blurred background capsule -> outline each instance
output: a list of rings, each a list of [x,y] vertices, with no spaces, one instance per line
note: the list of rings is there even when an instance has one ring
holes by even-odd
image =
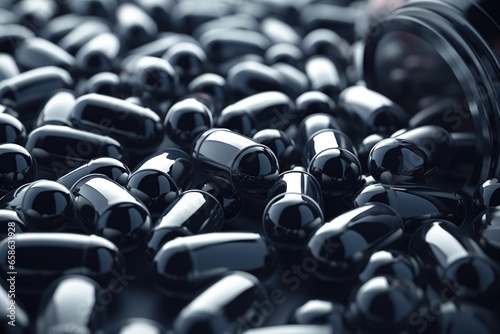
[[[20,70],[14,58],[10,54],[4,53],[0,53],[0,80],[4,80],[5,79],[10,78],[20,73]]]
[[[364,283],[377,276],[390,276],[402,280],[408,280],[418,285],[422,283],[422,274],[419,266],[417,262],[413,257],[406,253],[395,249],[390,249],[386,250],[383,250],[373,253],[370,257],[363,270],[359,275],[359,281]]]
[[[346,311],[344,306],[340,303],[317,299],[312,299],[301,305],[293,312],[290,321],[291,323],[307,325],[328,325],[332,326],[332,330],[341,333],[346,334],[350,332],[346,326],[344,315]]]
[[[494,177],[485,181],[478,186],[475,190],[472,197],[472,215],[476,216],[485,210],[500,205],[500,185],[499,178]]]
[[[207,66],[207,56],[201,47],[194,43],[185,42],[174,45],[168,49],[162,58],[168,61],[175,69],[179,76],[181,84],[185,85],[198,76],[204,73],[205,69]]]
[[[115,325],[109,327],[106,332],[108,334],[166,334],[167,332],[163,326],[157,322],[149,319],[143,318],[133,318],[122,321]]]
[[[158,32],[158,27],[152,18],[139,7],[132,3],[121,3],[116,10],[116,23],[115,30],[124,44],[131,48],[142,45],[153,40]]]
[[[71,126],[70,118],[70,114],[73,107],[76,99],[76,95],[73,91],[67,90],[59,90],[50,97],[40,111],[37,118],[36,117],[34,128],[37,128],[47,124],[60,125],[67,126]]]
[[[81,92],[81,95],[89,94],[93,93],[115,97],[123,96],[122,87],[122,82],[120,78],[117,74],[110,72],[102,72],[94,75],[87,80],[82,85],[76,88]]]
[[[56,66],[71,72],[75,63],[74,57],[58,46],[47,40],[39,38],[30,38],[23,42],[17,47],[15,57],[17,63],[22,70],[29,70],[46,66]]]
[[[472,225],[472,235],[473,237],[486,254],[499,263],[500,259],[500,207],[496,206],[488,209],[477,216]]]
[[[122,47],[120,40],[113,34],[108,32],[104,32],[94,37],[81,47],[75,55],[75,69],[79,75],[86,77],[90,77],[98,73],[108,71],[114,72],[117,67],[117,59],[121,51]]]

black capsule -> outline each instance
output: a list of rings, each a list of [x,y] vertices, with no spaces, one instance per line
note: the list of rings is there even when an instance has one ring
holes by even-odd
[[[496,206],[488,209],[477,217],[473,222],[473,237],[480,246],[487,254],[489,256],[497,261],[500,261],[500,237],[499,233],[500,229],[500,207]]]
[[[117,74],[109,72],[101,72],[89,78],[84,84],[82,88],[82,95],[94,93],[104,95],[115,97],[119,97],[123,93],[122,88],[122,82],[120,78]]]
[[[36,108],[57,90],[67,88],[73,85],[73,81],[68,72],[58,67],[49,66],[39,68],[24,72],[12,78],[4,80],[0,83],[0,102],[13,108],[20,113],[24,114],[31,111],[32,108]]]
[[[336,118],[331,115],[327,113],[315,113],[311,115],[304,118],[301,122],[298,129],[296,141],[299,148],[304,147],[311,137],[316,133],[322,130],[329,129],[334,129],[341,130],[341,124]]]
[[[99,284],[88,277],[76,275],[69,275],[61,278],[55,281],[43,292],[39,306],[37,316],[36,330],[40,333],[87,333],[102,328],[104,322],[106,306],[102,299],[103,290]],[[70,307],[70,305],[76,305],[76,307]]]
[[[376,133],[389,136],[396,131],[407,126],[408,118],[407,113],[399,106],[384,96],[363,86],[353,86],[344,90],[340,95],[338,101],[338,106],[348,114],[353,120],[354,126],[361,135],[362,138],[370,134]]]
[[[500,178],[493,177],[487,180],[480,185],[476,188],[473,194],[472,203],[472,212],[475,217],[480,213],[487,209],[500,205]]]
[[[90,160],[89,162],[70,171],[57,179],[57,182],[69,189],[80,179],[85,176],[91,174],[101,174],[115,181],[122,186],[126,186],[130,172],[129,168],[122,162],[116,159],[104,157]]]
[[[150,232],[148,237],[147,248],[148,255],[152,258],[157,254],[161,247],[169,241],[177,237],[221,231],[224,224],[224,213],[222,207],[217,199],[208,193],[200,190],[190,190],[181,194],[176,198],[172,202],[162,213],[158,219],[156,224]]]
[[[346,134],[339,130],[333,129],[324,129],[316,132],[311,136],[307,140],[302,150],[302,155],[303,161],[306,165],[314,161],[316,155],[326,150],[331,149],[340,149],[345,150],[356,156],[357,154],[356,148],[351,140]]]
[[[264,34],[275,44],[280,43],[287,43],[293,45],[298,45],[301,39],[297,32],[289,25],[283,21],[279,19],[272,17],[266,17],[261,23],[261,29]]]
[[[71,126],[70,117],[70,113],[74,106],[76,97],[74,92],[67,90],[58,91],[46,102],[35,121],[35,128],[50,124],[57,125]]]
[[[371,134],[364,138],[357,147],[357,155],[362,167],[363,173],[369,173],[368,164],[368,157],[373,147],[381,141],[387,137],[377,134]]]
[[[114,34],[105,32],[94,37],[79,49],[75,56],[75,68],[79,74],[86,77],[90,77],[95,74],[108,71],[113,72],[117,69],[117,59],[121,50],[121,44],[119,39]]]
[[[16,54],[15,55],[17,64],[24,70],[29,70],[46,66],[56,66],[64,69],[68,71],[71,71],[74,65],[75,61],[74,57],[58,46],[47,40],[40,38],[30,38],[21,43],[16,50]]]
[[[31,30],[37,32],[41,29],[56,15],[58,8],[58,4],[54,1],[20,1],[12,6],[12,11],[16,16],[21,24],[22,24]]]
[[[201,45],[210,60],[217,62],[222,62],[247,54],[254,54],[262,57],[271,44],[268,38],[259,32],[240,29],[213,29],[202,34],[199,39]]]
[[[12,210],[6,209],[0,209],[0,240],[2,240],[9,237],[13,238],[19,233],[27,232],[28,228],[23,220],[22,220],[17,212]]]
[[[406,131],[400,134],[384,140],[375,145],[369,154],[368,161],[368,166],[371,173],[374,178],[386,184],[411,183],[417,183],[421,182],[437,172],[442,170],[449,164],[453,157],[454,151],[454,144],[450,134],[442,128],[437,126],[429,125]]]
[[[89,20],[78,25],[74,26],[74,28],[63,37],[58,43],[59,46],[67,52],[72,55],[76,55],[79,49],[95,37],[102,33],[105,33],[110,31],[109,25],[103,21],[96,19],[89,19]]]
[[[216,112],[213,116],[217,116],[218,114],[226,104],[227,96],[226,86],[226,82],[225,78],[217,74],[211,73],[205,73],[195,78],[190,82],[188,86],[188,90],[192,93],[204,93],[209,95],[213,97],[216,105]]]
[[[264,210],[262,219],[265,235],[279,248],[289,250],[296,250],[304,248],[307,243],[316,230],[324,223],[324,218],[322,209],[323,205],[323,200],[320,186],[316,179],[308,173],[303,171],[288,171],[281,174],[275,184],[268,192],[268,204]]]
[[[313,90],[320,91],[333,98],[337,98],[341,91],[347,87],[347,84],[345,76],[338,68],[336,64],[328,58],[321,56],[315,56],[307,60],[305,64],[305,71],[311,83],[311,89]]]
[[[343,67],[346,66],[350,59],[349,55],[350,49],[349,43],[334,31],[327,29],[318,29],[312,31],[305,36],[302,41],[302,47],[307,57],[311,57],[317,55],[321,55],[330,58]]]
[[[190,35],[173,33],[165,33],[164,35],[160,35],[158,38],[151,42],[147,43],[129,51],[128,54],[130,56],[148,56],[161,58],[168,50],[171,47],[178,43],[185,42],[197,43],[197,40]]]
[[[115,140],[110,137],[79,130],[73,129],[69,127],[57,125],[45,125],[34,130],[29,135],[25,147],[36,159],[39,169],[42,168],[57,177],[64,175],[72,169],[88,162],[92,159],[99,157],[107,157],[119,160],[123,159],[123,150],[120,144]]]
[[[22,185],[34,180],[37,170],[37,162],[30,152],[20,145],[7,143],[9,144],[0,144],[0,191],[7,192],[17,188]]]
[[[350,305],[351,321],[353,327],[360,328],[372,332],[380,333],[384,332],[391,333],[398,333],[412,330],[414,325],[411,320],[415,318],[414,314],[419,315],[420,308],[424,307],[425,300],[423,291],[411,281],[403,280],[388,276],[378,276],[364,283],[354,294]]]
[[[204,72],[207,60],[207,56],[201,47],[194,43],[185,42],[179,43],[173,46],[164,54],[162,58],[168,61],[174,68],[179,75],[181,83],[186,84],[194,78]]]
[[[9,143],[18,144],[22,145],[26,139],[26,128],[17,118],[6,113],[0,113],[0,144]]]
[[[39,36],[52,42],[57,43],[74,29],[80,25],[86,22],[90,19],[89,17],[77,15],[73,13],[69,13],[54,18],[49,21],[48,24],[39,31]]]
[[[131,318],[119,323],[106,331],[106,333],[111,334],[161,334],[168,333],[164,327],[158,323],[152,320],[143,318]]]
[[[34,37],[34,33],[29,29],[21,25],[15,24],[9,24],[5,25],[2,25],[2,28],[0,32],[0,52],[4,52],[10,54],[14,54],[17,47],[21,42],[27,39]]]
[[[230,15],[220,16],[219,17],[202,24],[194,30],[192,35],[198,39],[203,33],[214,30],[218,29],[222,31],[226,29],[238,29],[252,31],[258,31],[260,28],[260,22],[250,15],[243,13],[238,13]]]
[[[269,128],[282,130],[292,123],[295,117],[295,106],[293,101],[285,94],[278,91],[271,91],[255,94],[243,99],[223,109],[218,118],[217,122],[217,126],[223,128],[227,128],[248,136],[253,134],[257,131]]]
[[[421,226],[412,236],[409,246],[409,253],[415,256],[433,284],[439,289],[446,288],[457,297],[461,299],[469,299],[486,304],[490,301],[496,300],[500,291],[498,284],[500,273],[498,266],[484,254],[477,244],[470,238],[466,236],[453,224],[447,221],[439,221],[433,220]]]
[[[153,154],[147,157],[141,162],[137,166],[134,170],[134,173],[139,171],[148,170],[157,171],[169,175],[175,183],[179,189],[183,189],[185,190],[189,189],[193,178],[194,177],[195,167],[194,163],[191,157],[183,151],[173,148],[169,148]],[[129,186],[131,181],[130,179],[129,179]]]
[[[336,333],[336,329],[331,326],[327,325],[278,325],[276,326],[272,326],[253,329],[247,330],[242,333],[245,334],[280,334],[284,333],[291,334],[312,334],[310,333],[319,334],[329,334]]]
[[[295,67],[300,68],[304,58],[304,55],[300,48],[292,44],[284,43],[280,43],[272,46],[267,50],[264,56],[267,65],[272,65],[280,63],[285,63]]]
[[[263,193],[272,187],[279,174],[279,167],[277,159],[272,151],[268,148],[246,137],[226,129],[213,129],[205,132],[195,141],[193,155],[201,169],[212,177],[224,183],[229,183],[236,189],[246,193]]]
[[[266,146],[271,149],[277,158],[279,163],[280,169],[283,172],[290,169],[297,163],[298,157],[298,152],[294,140],[285,132],[280,130],[274,129],[264,129],[254,134],[252,138],[255,141],[261,144]]]
[[[316,231],[308,243],[308,253],[317,263],[317,270],[313,273],[319,278],[329,281],[344,281],[352,278],[359,274],[368,261],[372,253],[394,245],[400,241],[403,236],[404,226],[401,218],[396,211],[389,206],[377,203],[370,203],[360,207],[346,212],[326,223]]]
[[[435,330],[436,333],[449,334],[463,334],[467,333],[486,334],[497,334],[500,330],[500,323],[497,315],[489,309],[484,308],[474,304],[462,303],[456,304],[450,301],[442,304],[436,311],[437,319],[431,325],[431,330]],[[419,324],[422,324],[421,320]]]
[[[336,110],[336,104],[334,100],[325,94],[321,92],[317,91],[309,91],[300,95],[295,101],[297,110],[296,113],[298,117],[297,122],[301,122],[304,118],[313,114],[328,114],[333,116]]]
[[[315,300],[310,300],[296,309],[291,316],[291,323],[306,325],[332,325],[334,332],[345,334],[349,333],[346,327],[344,317],[345,309],[343,305],[339,303],[324,300],[314,299]]]
[[[134,4],[128,3],[121,3],[117,9],[116,14],[116,25],[115,29],[123,41],[131,48],[139,46],[152,41],[158,32],[158,27],[151,17],[140,8]]]
[[[302,71],[298,69],[294,66],[289,64],[283,63],[278,63],[271,66],[272,68],[277,70],[285,79],[288,84],[290,91],[289,95],[294,97],[294,98],[302,94],[310,89],[310,81],[307,75]]]
[[[94,235],[88,236],[59,232],[57,233],[24,233],[16,236],[16,262],[15,267],[18,274],[16,278],[16,289],[20,291],[40,291],[57,278],[70,274],[87,276],[96,280],[101,284],[108,284],[110,280],[123,274],[121,254],[116,246],[108,240]],[[0,265],[3,277],[9,272],[7,259],[8,241],[4,239],[0,244]]]
[[[105,238],[111,241],[124,250],[128,250],[141,247],[142,246],[151,227],[151,217],[148,210],[142,202],[132,195],[123,187],[114,181],[103,175],[93,174],[82,178],[71,187],[71,193],[75,196],[76,219],[86,232],[96,234]]]
[[[154,273],[157,284],[166,294],[181,297],[190,297],[213,280],[230,270],[239,270],[247,272],[264,279],[271,274],[275,268],[276,262],[274,250],[263,237],[256,233],[236,232],[219,233],[187,236],[167,242],[156,254],[153,261]]]
[[[254,276],[250,274],[241,272],[233,272],[224,276],[214,283],[200,294],[185,307],[180,312],[174,323],[174,329],[177,334],[193,334],[202,332],[206,334],[235,333],[241,331],[243,327],[257,311],[259,304],[267,300],[268,296],[268,292],[262,283]]]
[[[369,202],[377,202],[389,205],[398,212],[405,222],[405,233],[411,235],[424,222],[429,219],[445,219],[459,226],[465,221],[466,215],[466,209],[464,201],[460,195],[450,191],[438,188],[427,186],[391,186],[379,184],[375,184],[365,187],[353,200],[355,207],[364,205]]]
[[[174,31],[177,31],[190,34],[199,26],[205,23],[218,18],[223,17],[231,13],[232,6],[233,4],[221,2],[214,6],[213,4],[205,2],[191,2],[179,2],[172,8],[171,21]]]
[[[208,107],[194,98],[187,98],[175,103],[168,111],[164,121],[165,133],[172,141],[187,150],[190,149],[195,138],[202,133],[212,128],[214,123],[212,114]]]
[[[163,128],[159,116],[150,109],[144,108],[122,100],[117,98],[96,94],[90,94],[79,97],[76,101],[70,116],[72,124],[77,128],[88,131],[92,131],[103,132],[107,135],[114,138],[128,148],[134,150],[148,151],[160,144],[163,138]]]
[[[243,200],[241,196],[232,186],[215,181],[208,181],[198,185],[197,188],[210,194],[216,198],[221,205],[224,212],[224,220],[226,224],[235,221],[239,216],[242,210],[243,206]]]
[[[15,291],[12,295],[9,290],[16,291],[16,281],[7,280],[7,285],[4,290],[3,283],[0,287],[0,307],[5,313],[0,322],[0,330],[2,333],[17,334],[28,334],[30,327],[29,318],[19,298],[15,298]]]
[[[74,199],[67,188],[53,181],[45,180],[38,180],[20,187],[4,196],[0,201],[0,207],[16,211],[30,229],[30,230],[47,231],[59,231],[74,223],[75,206]]]
[[[21,72],[20,71],[17,64],[16,63],[15,59],[10,55],[5,53],[0,53],[0,80],[8,79],[17,75]]]
[[[421,283],[421,274],[419,265],[413,257],[403,252],[396,250],[382,250],[372,254],[363,270],[359,275],[359,281],[363,283],[377,276],[391,276],[397,279],[410,281],[416,284]]]

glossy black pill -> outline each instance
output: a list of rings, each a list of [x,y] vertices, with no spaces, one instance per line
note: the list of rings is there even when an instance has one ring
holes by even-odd
[[[161,58],[169,48],[179,43],[184,42],[191,42],[195,43],[198,41],[190,35],[174,33],[164,33],[166,34],[159,35],[159,37],[153,41],[140,46],[136,48],[129,51],[127,55],[142,56],[149,56]]]
[[[353,326],[374,332],[385,332],[398,333],[405,330],[411,330],[413,325],[409,320],[415,318],[414,314],[418,315],[419,309],[424,306],[425,301],[423,291],[410,281],[402,280],[388,276],[378,276],[364,283],[355,293],[351,302],[350,309],[352,319],[351,320]]]
[[[136,47],[152,41],[157,34],[158,28],[156,24],[151,17],[147,14],[139,7],[131,3],[121,3],[116,12],[116,23],[115,30],[128,47],[131,48]]]
[[[181,83],[185,84],[204,72],[207,60],[207,56],[201,47],[194,43],[184,42],[183,43],[179,43],[173,46],[164,54],[162,58],[168,61],[174,68],[179,75]]]
[[[75,198],[76,220],[83,228],[86,232],[96,234],[110,240],[123,250],[128,250],[141,247],[144,242],[152,224],[149,212],[145,205],[132,195],[123,187],[114,181],[103,175],[93,174],[82,178],[77,183],[72,186],[71,191]]]
[[[265,234],[278,248],[295,250],[303,248],[317,229],[324,223],[324,218],[322,209],[323,205],[323,200],[320,185],[314,177],[305,171],[293,170],[282,173],[272,188],[268,192],[268,203],[263,213],[262,221]]]
[[[416,284],[420,283],[421,274],[419,265],[413,257],[403,252],[396,250],[382,250],[372,254],[363,270],[359,275],[360,282],[365,282],[377,276],[391,276],[397,279],[410,281]]]
[[[152,320],[144,318],[131,318],[119,323],[106,331],[107,334],[163,334],[168,333],[164,327],[158,323]]]
[[[314,299],[310,300],[297,308],[292,314],[291,319],[291,323],[307,325],[314,324],[332,324],[338,317],[342,318],[342,314],[346,311],[342,304],[325,300]]]
[[[60,90],[55,93],[45,104],[39,114],[35,122],[35,128],[37,128],[47,124],[60,125],[71,126],[70,118],[70,114],[75,102],[76,97],[74,92],[67,90]]]
[[[66,233],[25,233],[16,236],[16,270],[18,274],[16,278],[16,288],[20,291],[39,291],[47,286],[51,282],[58,278],[69,274],[82,275],[93,278],[101,284],[106,284],[117,275],[118,277],[123,272],[121,255],[117,247],[108,240],[94,235],[88,236]],[[9,272],[7,259],[8,241],[4,239],[0,244],[0,265],[3,274]]]
[[[164,244],[177,237],[221,231],[224,224],[224,212],[218,200],[210,194],[200,190],[190,190],[181,194],[176,198],[172,202],[162,213],[158,219],[156,224],[151,230],[148,237],[147,250],[149,256],[153,258]]]
[[[336,333],[335,329],[330,326],[326,325],[280,325],[276,326],[264,327],[260,328],[247,330],[242,333],[245,334],[279,334],[283,333],[292,334],[329,334]]]
[[[104,323],[105,311],[105,305],[102,301],[102,289],[97,282],[85,276],[73,275],[69,275],[61,278],[53,282],[42,294],[38,310],[36,327],[38,333],[88,333],[100,329]]]
[[[286,63],[278,63],[271,66],[272,68],[277,70],[285,79],[288,84],[290,91],[288,94],[291,96],[296,97],[309,90],[310,88],[310,81],[307,75],[302,71],[298,69],[294,66]]]
[[[361,164],[364,173],[369,173],[368,164],[368,157],[373,147],[381,141],[387,137],[377,134],[371,134],[361,140],[361,141],[357,147],[357,155]]]
[[[316,29],[305,35],[302,41],[302,47],[307,57],[311,57],[317,55],[321,55],[330,58],[343,67],[346,65],[350,58],[349,56],[350,48],[349,43],[334,31],[327,29]]]
[[[94,37],[79,49],[75,56],[75,68],[79,74],[88,77],[101,72],[109,71],[113,72],[117,67],[116,60],[120,53],[122,47],[119,39],[114,34],[105,32]]]
[[[187,236],[167,242],[158,252],[153,260],[154,274],[159,287],[167,294],[182,297],[190,297],[213,280],[230,270],[238,270],[247,272],[264,279],[271,274],[275,268],[276,262],[274,251],[266,239],[256,233],[236,232],[219,233]]]
[[[473,237],[480,246],[489,256],[497,261],[500,261],[500,207],[496,206],[488,209],[477,217],[473,222]]]
[[[147,56],[140,56],[135,59],[131,60],[125,67],[121,74],[121,81],[130,88],[134,94],[143,97],[151,97],[157,99],[172,99],[176,94],[179,79],[177,73],[170,63],[164,59]]]
[[[53,181],[45,180],[38,180],[20,187],[4,196],[0,201],[0,207],[16,211],[29,228],[30,230],[47,231],[57,231],[62,230],[73,223],[75,211],[75,205],[74,198],[66,187]]]
[[[214,283],[200,294],[184,308],[181,311],[174,323],[174,329],[177,334],[193,334],[201,332],[207,334],[232,333],[240,332],[244,325],[244,322],[256,312],[258,305],[268,298],[268,292],[262,283],[254,276],[250,274],[241,272],[233,272],[224,276]]]
[[[320,91],[333,98],[337,98],[341,91],[347,87],[347,84],[345,76],[339,69],[333,61],[323,56],[316,56],[307,60],[305,64],[305,71],[311,83],[311,89],[313,90]]]
[[[463,334],[467,333],[486,334],[497,334],[500,330],[500,323],[497,314],[488,309],[480,307],[474,304],[461,303],[457,305],[451,302],[441,304],[443,305],[437,310],[437,318],[434,325],[430,329],[443,334]],[[419,319],[419,329],[423,328],[423,319]]]
[[[476,216],[480,213],[487,209],[500,205],[500,179],[496,177],[489,179],[485,181],[476,188],[473,194],[472,201],[472,213]]]
[[[287,43],[292,45],[296,45],[300,43],[301,38],[297,32],[290,25],[283,21],[279,19],[272,17],[266,17],[261,23],[261,29],[264,34],[275,44],[280,43]]]
[[[308,243],[308,255],[317,262],[317,270],[313,273],[320,278],[327,281],[343,281],[353,278],[359,274],[369,260],[372,253],[385,248],[393,246],[399,242],[404,234],[403,221],[396,211],[389,206],[377,203],[370,203],[360,207],[346,212],[338,216],[331,221],[326,223],[316,231]]]
[[[459,226],[465,221],[466,215],[466,207],[463,199],[459,194],[443,189],[427,186],[391,186],[379,184],[375,184],[365,187],[353,200],[355,207],[364,205],[369,202],[377,202],[389,205],[398,212],[405,222],[405,233],[410,235],[428,219],[445,219]]]
[[[80,179],[85,176],[91,174],[101,174],[113,180],[122,186],[126,186],[130,172],[129,168],[122,162],[116,159],[104,157],[90,160],[89,162],[70,171],[57,179],[57,182],[69,189]]]
[[[279,174],[279,168],[277,159],[272,151],[268,148],[246,137],[225,129],[213,129],[205,132],[195,142],[193,153],[193,157],[197,160],[198,164],[203,171],[212,177],[224,183],[229,183],[238,190],[248,193],[263,193],[272,187]]]
[[[52,66],[38,68],[24,72],[12,78],[4,80],[0,83],[0,101],[4,104],[13,108],[21,114],[23,114],[30,111],[30,107],[37,107],[57,90],[71,87],[73,84],[73,80],[68,72],[60,68]]]
[[[4,53],[0,53],[0,80],[2,80],[13,77],[19,74],[20,72],[15,60],[11,55]]]
[[[11,115],[4,113],[0,113],[0,144],[7,143],[19,144],[23,144],[26,138],[26,134],[27,134],[25,126],[15,117]]]
[[[195,29],[192,35],[197,38],[198,38],[204,33],[209,31],[218,29],[222,31],[225,29],[238,29],[252,31],[258,31],[260,28],[260,22],[256,19],[250,15],[243,13],[237,13],[231,15],[221,16],[205,23],[201,25]]]
[[[20,1],[12,6],[12,10],[14,14],[18,17],[20,23],[24,25],[30,29],[35,32],[44,27],[50,20],[50,19],[56,15],[58,7],[57,3],[54,1]]]
[[[264,56],[267,65],[272,65],[280,63],[285,63],[300,69],[303,59],[304,59],[304,55],[300,48],[292,44],[284,43],[280,43],[272,46],[267,50]]]
[[[35,159],[33,156],[28,150],[21,146],[16,144],[0,144],[0,191],[7,192],[17,188],[24,184],[34,180],[37,170],[37,164]]]
[[[254,134],[252,138],[255,141],[270,148],[278,159],[279,165],[282,172],[290,169],[297,163],[298,157],[298,152],[294,140],[285,132],[280,130],[274,129],[264,129]]]
[[[110,30],[109,25],[105,22],[98,19],[89,19],[89,20],[78,25],[77,25],[61,39],[58,43],[59,46],[67,52],[72,55],[76,55],[79,49],[92,39],[102,33],[109,32]]]
[[[407,126],[408,117],[405,111],[399,106],[384,96],[363,86],[353,86],[345,89],[340,95],[338,102],[339,107],[347,113],[352,118],[355,123],[363,138],[370,134],[376,133],[384,135],[390,135],[396,131]]]
[[[73,13],[69,13],[67,14],[61,15],[51,19],[45,27],[39,31],[39,36],[52,42],[57,43],[68,34],[76,27],[80,25],[89,20],[89,17],[84,16],[80,16]]]
[[[19,299],[16,299],[15,292],[11,294],[11,284],[14,291],[16,290],[15,281],[13,285],[8,279],[6,289],[0,284],[0,307],[6,314],[0,319],[0,330],[2,333],[17,334],[28,334],[30,326],[28,314],[26,312]]]
[[[117,74],[109,72],[101,72],[91,77],[86,81],[81,90],[83,94],[81,95],[94,93],[104,95],[116,97],[120,97],[120,94],[123,94],[122,87],[122,83],[120,78]]]
[[[451,136],[446,130],[437,126],[429,125],[406,131],[401,134],[383,140],[375,145],[369,154],[368,166],[372,176],[376,179],[387,184],[410,183],[417,183],[421,182],[437,172],[440,171],[449,164],[453,157],[454,151],[454,144]]]
[[[228,3],[220,2],[215,6],[213,4],[205,2],[189,2],[191,1],[183,2],[179,2],[172,8],[171,19],[173,30],[190,34],[199,26],[207,22],[209,22],[220,17],[223,17],[231,13],[232,4]]]
[[[16,50],[15,58],[19,67],[25,70],[29,70],[45,66],[56,66],[71,72],[75,62],[74,57],[68,53],[62,48],[51,42],[41,38],[30,38],[21,43]]]
[[[218,115],[218,114],[226,104],[226,100],[228,99],[226,88],[226,82],[225,78],[217,74],[213,73],[205,73],[195,78],[189,83],[188,87],[188,91],[195,93],[204,93],[208,94],[213,97],[216,105],[216,113],[214,116]]]
[[[330,97],[324,93],[317,91],[309,91],[302,94],[295,100],[296,106],[296,113],[298,117],[297,122],[302,121],[306,117],[313,114],[318,114],[318,113],[334,115],[336,108],[336,104],[334,100]]]
[[[291,124],[295,117],[295,103],[285,94],[278,91],[269,91],[252,95],[226,107],[220,114],[217,120],[217,126],[223,128],[227,128],[245,135],[251,135],[260,130],[269,128],[282,130]]]
[[[88,131],[95,131],[112,137],[128,148],[138,150],[146,151],[150,150],[159,144],[163,138],[163,128],[159,116],[150,109],[144,108],[122,100],[117,98],[96,94],[88,94],[77,99],[70,116],[72,124],[77,128]]]
[[[239,216],[242,210],[243,206],[243,200],[241,196],[232,186],[218,182],[214,180],[209,180],[198,185],[197,188],[208,193],[216,198],[222,207],[224,214],[224,221],[226,224],[235,221]]]
[[[0,209],[0,240],[2,240],[9,237],[9,235],[12,237],[18,234],[28,231],[28,229],[25,223],[21,218],[17,212],[12,210],[6,209]]]
[[[34,37],[34,33],[29,29],[21,25],[15,24],[9,24],[5,25],[2,25],[2,29],[0,31],[0,52],[4,52],[10,54],[14,54],[17,47],[21,42],[27,39]]]
[[[182,147],[186,150],[190,150],[193,142],[196,137],[202,133],[212,128],[214,124],[212,113],[207,106],[194,98],[187,98],[175,103],[168,111],[164,121],[165,134],[175,143]]]
[[[123,159],[123,150],[120,144],[115,140],[107,136],[95,134],[85,131],[73,129],[69,127],[56,125],[45,125],[36,129],[29,134],[25,147],[35,158],[39,167],[47,170],[58,177],[63,175],[72,169],[86,163],[92,159],[99,157],[109,157],[119,160]]]
[[[331,115],[327,113],[315,113],[306,117],[301,121],[298,129],[296,141],[299,148],[304,146],[313,135],[318,132],[322,130],[329,129],[334,129],[341,130],[341,124],[336,118]]]
[[[151,170],[160,172],[169,175],[173,180],[179,189],[183,189],[185,190],[189,189],[192,180],[194,176],[195,168],[194,162],[190,156],[183,151],[173,148],[169,148],[153,154],[147,157],[137,165],[133,172],[136,172],[146,170]],[[129,185],[131,184],[131,180],[129,180]]]
[[[300,13],[299,21],[304,30],[309,31],[316,29],[326,29],[336,32],[351,43],[355,40],[355,25],[361,13],[356,6],[346,6],[352,2],[346,1],[334,1],[336,2],[316,3],[308,6],[302,11]]]
[[[330,149],[340,149],[345,150],[351,153],[355,156],[357,155],[356,149],[352,141],[346,134],[339,130],[333,129],[326,129],[315,132],[306,142],[301,153],[302,153],[304,163],[307,164],[311,163],[315,158],[315,156],[324,151]]]
[[[470,238],[465,235],[454,225],[447,221],[437,221],[433,220],[425,224],[414,233],[409,243],[409,252],[416,257],[424,270],[428,273],[429,277],[438,287],[451,289],[455,296],[462,299],[471,299],[481,303],[486,303],[497,298],[500,291],[498,284],[500,273],[498,266],[484,254],[478,245]]]

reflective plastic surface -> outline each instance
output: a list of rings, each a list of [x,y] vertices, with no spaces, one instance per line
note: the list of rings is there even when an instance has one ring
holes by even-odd
[[[336,118],[331,115],[324,113],[315,113],[315,114],[308,116],[302,120],[299,126],[296,141],[299,148],[304,146],[307,142],[316,132],[327,129],[335,129],[340,130],[341,126],[339,122]]]
[[[242,210],[243,206],[243,200],[241,196],[232,186],[224,184],[214,181],[210,180],[210,181],[205,182],[198,185],[197,188],[203,191],[207,192],[216,198],[221,205],[224,213],[224,220],[226,224],[235,221],[239,216]]]
[[[324,280],[331,281],[344,281],[352,278],[360,272],[369,260],[371,253],[397,244],[403,236],[403,223],[401,217],[389,206],[377,203],[370,203],[361,207],[345,212],[319,228],[308,242],[308,255],[317,261],[318,266],[315,275]]]
[[[111,334],[163,334],[167,333],[165,328],[157,322],[144,318],[133,318],[125,321],[107,330],[106,333]]]
[[[307,325],[317,324],[318,325],[331,325],[334,331],[339,333],[346,334],[350,332],[346,327],[344,316],[345,312],[346,312],[344,307],[341,303],[315,299],[314,300],[310,300],[296,309],[292,315],[291,320],[292,323]]]
[[[488,209],[477,217],[473,222],[473,237],[479,245],[488,255],[499,263],[500,259],[500,207],[496,206]]]
[[[359,280],[363,283],[377,276],[391,276],[397,279],[411,281],[416,284],[421,283],[421,270],[416,260],[411,256],[399,250],[382,250],[372,254],[363,270],[359,275]]]
[[[302,94],[295,100],[296,106],[296,113],[298,117],[298,121],[300,121],[306,117],[311,115],[320,113],[333,115],[336,110],[336,104],[334,100],[329,96],[322,92],[318,91],[309,91]]]
[[[180,81],[183,84],[189,83],[193,78],[204,73],[205,67],[207,67],[207,56],[201,47],[194,43],[186,42],[182,43],[179,43],[173,46],[163,55],[163,59],[167,60],[176,70],[179,75]]]
[[[29,70],[45,66],[55,66],[71,72],[72,68],[74,65],[75,61],[74,57],[65,51],[65,50],[49,41],[41,38],[30,38],[21,43],[16,49],[16,55],[15,55],[17,64],[24,70]]]
[[[114,34],[105,32],[96,36],[80,48],[76,54],[75,59],[76,59],[75,68],[79,74],[88,77],[101,72],[114,71],[117,66],[116,61],[121,49],[121,44],[119,39]]]
[[[339,130],[333,129],[327,129],[323,130],[320,130],[311,135],[305,144],[302,151],[304,164],[307,164],[311,162],[316,155],[328,149],[342,149],[346,150],[355,155],[357,154],[356,149],[352,141],[346,134]]]
[[[487,180],[478,186],[475,191],[473,195],[472,202],[472,210],[474,215],[477,215],[487,209],[500,205],[500,178],[495,177]]]
[[[277,158],[279,163],[280,171],[283,172],[288,170],[295,166],[298,161],[298,151],[296,147],[295,142],[286,132],[280,130],[274,129],[265,129],[260,131],[259,131],[253,135],[252,139],[257,142],[261,144],[266,146],[271,149]]]
[[[0,113],[0,144],[7,143],[12,143],[21,145],[24,143],[27,134],[25,126],[15,117],[5,113]]]
[[[151,17],[147,14],[139,7],[132,3],[121,3],[116,11],[116,31],[123,41],[131,48],[142,45],[153,40],[158,31],[158,27]]]
[[[346,79],[344,76],[343,72],[339,71],[336,64],[327,57],[319,56],[315,56],[306,61],[305,68],[306,73],[311,83],[311,89],[322,92],[329,96],[336,98],[339,94],[347,85]]]
[[[0,144],[0,191],[7,192],[17,188],[24,184],[34,180],[37,170],[37,165],[36,161],[30,152],[20,145],[14,144]]]
[[[35,127],[40,127],[47,124],[62,125],[71,126],[70,117],[70,113],[74,105],[76,97],[74,92],[62,90],[55,93],[45,104],[39,114],[35,122]]]
[[[245,232],[220,232],[203,235],[188,236],[175,239],[165,244],[158,252],[153,260],[154,274],[159,287],[167,294],[185,298],[193,295],[213,280],[230,270],[239,270],[247,272],[264,279],[273,272],[276,266],[274,250],[265,239],[258,234]]]

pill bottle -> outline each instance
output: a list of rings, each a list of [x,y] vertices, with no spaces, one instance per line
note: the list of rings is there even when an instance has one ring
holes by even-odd
[[[405,108],[410,115],[410,126],[429,124],[441,125],[457,138],[459,148],[455,158],[445,173],[450,187],[470,194],[477,185],[492,176],[500,175],[500,37],[500,2],[496,0],[414,0],[404,2],[382,18],[375,19],[363,35],[365,43],[363,62],[364,79],[368,88],[378,91]]]

